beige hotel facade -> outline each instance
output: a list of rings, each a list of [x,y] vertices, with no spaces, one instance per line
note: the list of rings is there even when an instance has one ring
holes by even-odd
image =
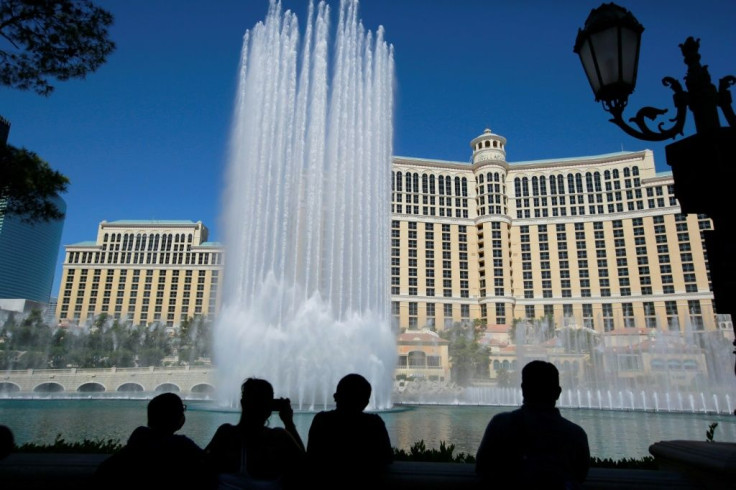
[[[197,316],[213,318],[219,307],[224,253],[221,244],[208,241],[208,230],[202,222],[126,220],[99,223],[96,241],[84,242],[66,246],[61,283],[56,312],[60,324],[84,324],[103,314],[136,325],[158,323],[175,326],[185,319]]]
[[[714,298],[711,291],[702,231],[713,226],[707,217],[681,214],[670,173],[656,173],[652,151],[624,152],[595,156],[512,163],[506,162],[506,139],[487,130],[471,141],[472,157],[470,163],[394,157],[392,179],[391,286],[393,314],[401,328],[440,330],[453,323],[480,319],[485,325],[510,325],[517,319],[537,320],[547,316],[559,325],[587,327],[603,333],[622,327],[653,327],[663,325],[671,329],[715,330]]]
[[[454,323],[479,319],[486,325],[510,325],[517,319],[551,318],[557,325],[570,324],[606,332],[619,328],[667,326],[672,329],[717,329],[702,232],[712,226],[708,217],[681,214],[670,173],[656,173],[651,150],[582,157],[511,163],[506,161],[506,139],[487,130],[471,141],[472,155],[470,163],[399,157],[393,158],[390,285],[394,318],[401,330],[440,330]],[[213,318],[219,309],[225,249],[218,243],[208,242],[208,229],[199,221],[116,221],[99,223],[96,241],[67,245],[56,314],[60,323],[82,324],[103,313],[135,324],[161,322],[174,327],[185,318],[199,315]]]

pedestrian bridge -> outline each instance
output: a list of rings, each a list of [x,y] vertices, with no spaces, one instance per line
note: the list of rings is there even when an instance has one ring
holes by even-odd
[[[113,368],[103,369],[42,369],[12,370],[0,372],[0,396],[28,396],[59,395],[63,393],[110,394],[130,395],[139,392],[171,392],[195,396],[208,396],[214,393],[215,389],[214,379],[215,371],[214,367],[199,367],[184,366],[180,367]]]

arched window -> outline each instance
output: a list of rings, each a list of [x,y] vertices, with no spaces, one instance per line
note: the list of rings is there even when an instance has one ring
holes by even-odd
[[[467,189],[467,178],[465,177],[463,177],[461,181],[461,194],[462,196],[466,197],[468,196]]]
[[[600,192],[602,190],[601,183],[601,178],[600,174],[597,170],[594,174],[595,190],[596,192]]]
[[[412,192],[412,185],[411,174],[410,172],[406,172],[405,174],[406,184],[406,192]]]
[[[630,169],[627,167],[626,166],[623,170],[623,176],[626,177],[630,177]]]
[[[452,193],[451,176],[450,178],[449,176],[445,178],[445,192],[448,196],[452,195]]]
[[[428,175],[424,174],[422,176],[422,192],[426,194],[427,193],[429,192],[428,187]]]
[[[562,175],[558,175],[557,178],[557,182],[558,194],[563,195],[561,194],[565,194],[564,183],[564,178]]]
[[[439,192],[440,195],[444,195],[444,176],[440,175],[438,178],[438,182]]]
[[[522,195],[526,197],[527,196],[529,196],[529,182],[527,177],[523,177],[522,180]]]
[[[567,178],[568,182],[568,193],[570,194],[575,194],[574,178],[573,174],[568,174]]]
[[[429,178],[430,194],[434,194],[435,192],[435,176],[431,174]]]
[[[456,196],[460,196],[461,194],[461,181],[459,177],[455,177],[455,194]]]
[[[396,177],[396,190],[398,191],[402,191],[402,174],[401,172],[397,172]]]
[[[614,169],[612,173],[614,179],[618,179],[619,177],[619,173],[618,169]]]
[[[128,234],[125,234],[123,238],[122,249],[123,250],[125,250],[127,246],[128,238]]]
[[[546,176],[541,176],[539,179],[540,189],[540,193],[542,196],[546,196],[547,194]]]
[[[589,172],[587,172],[585,176],[586,178],[586,191],[589,192],[594,192],[593,179],[593,175]]]
[[[555,176],[551,176],[549,180],[550,188],[550,194],[552,195],[556,195],[557,193],[556,179]]]
[[[484,182],[484,177],[482,173],[478,175],[478,182],[479,184],[483,184]]]
[[[582,180],[582,174],[578,173],[575,176],[576,185],[577,191],[578,193],[582,193],[584,192]]]
[[[532,179],[532,195],[534,196],[538,196],[539,194],[539,188],[538,177],[534,176]]]
[[[420,192],[419,181],[419,175],[418,173],[414,173],[413,176],[413,192],[417,193]]]
[[[604,173],[604,179],[606,180],[610,180],[611,178],[611,174],[609,170],[605,170]]]
[[[391,190],[394,191],[395,191],[395,187],[396,173],[392,171],[391,176]]]
[[[634,177],[639,176],[639,171],[638,166],[633,166],[632,169],[632,173]]]
[[[521,195],[521,179],[518,177],[514,179],[515,192],[515,196],[518,197],[522,196]]]

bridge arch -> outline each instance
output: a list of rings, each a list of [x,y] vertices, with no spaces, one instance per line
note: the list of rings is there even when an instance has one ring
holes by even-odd
[[[215,391],[215,387],[210,384],[206,383],[200,383],[192,386],[191,391],[192,394],[207,395],[213,395]]]
[[[0,393],[12,393],[20,391],[20,386],[14,383],[10,382],[0,382]]]
[[[181,392],[181,391],[180,387],[175,384],[171,383],[162,383],[156,387],[154,391],[157,392],[170,392],[177,393]]]
[[[138,383],[131,382],[127,382],[122,384],[117,388],[116,392],[144,392],[144,387]]]
[[[61,392],[65,391],[64,387],[60,383],[54,382],[45,382],[38,385],[33,388],[33,392],[38,393],[54,393]]]
[[[86,392],[84,393],[93,392],[102,392],[106,391],[105,386],[100,383],[96,382],[88,382],[81,385],[77,388],[77,392]]]

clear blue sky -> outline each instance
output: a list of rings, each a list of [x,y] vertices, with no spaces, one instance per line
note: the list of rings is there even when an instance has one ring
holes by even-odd
[[[220,198],[241,42],[244,32],[265,17],[269,0],[104,0],[94,2],[113,12],[115,21],[110,34],[118,47],[103,67],[83,80],[59,82],[49,98],[0,86],[0,114],[12,122],[9,143],[33,150],[72,180],[65,198],[68,208],[52,295],[58,293],[64,245],[95,239],[98,222],[125,219],[186,219],[203,221],[210,228],[210,240],[220,240]],[[658,170],[667,172],[663,143],[647,143],[628,136],[612,124],[593,96],[573,47],[578,28],[602,1],[576,0],[362,0],[359,13],[365,27],[373,32],[381,24],[395,50],[396,79],[394,155],[468,162],[470,155],[469,141],[488,127],[507,138],[507,161],[512,162],[603,154],[624,150],[653,149]],[[736,0],[626,0],[617,3],[631,10],[645,27],[637,87],[624,116],[631,117],[643,104],[673,110],[670,90],[660,84],[665,75],[682,80],[686,70],[678,45],[690,35],[701,39],[701,55],[714,80],[736,72]],[[304,25],[307,0],[283,0],[283,7],[295,10]],[[329,0],[336,15],[338,0]],[[691,119],[684,134],[693,134]]]

